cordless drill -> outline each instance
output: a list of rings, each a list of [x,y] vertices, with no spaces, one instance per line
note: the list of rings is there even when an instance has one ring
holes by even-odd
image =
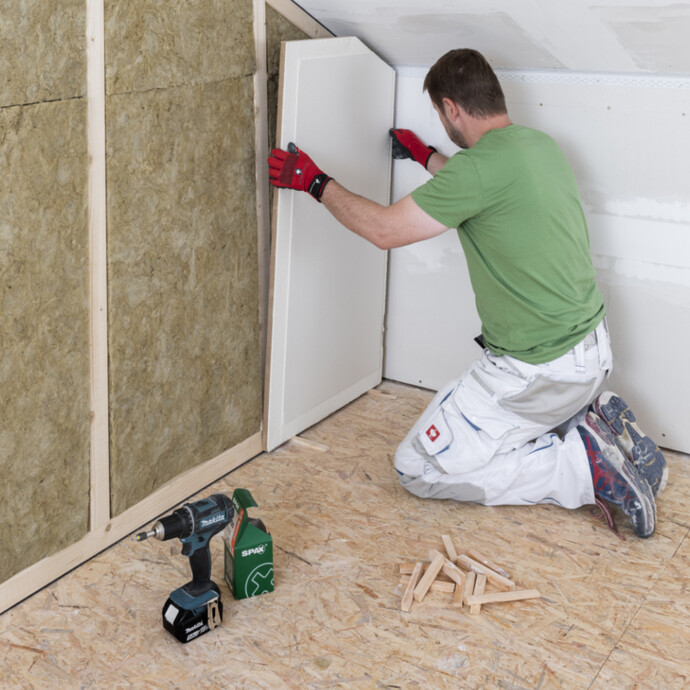
[[[185,643],[215,628],[222,619],[222,606],[219,587],[211,579],[211,558],[209,544],[212,537],[224,529],[235,515],[232,500],[223,494],[214,494],[207,498],[187,504],[155,522],[150,531],[138,534],[133,540],[140,541],[153,537],[162,540],[179,538],[182,544],[182,554],[189,557],[193,580],[173,591],[163,607],[163,626],[180,641]]]

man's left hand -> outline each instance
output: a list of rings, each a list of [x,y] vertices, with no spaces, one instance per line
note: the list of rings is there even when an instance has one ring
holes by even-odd
[[[269,171],[269,180],[274,186],[308,192],[319,202],[326,185],[331,178],[318,168],[309,156],[290,142],[287,151],[280,149],[273,149],[271,155],[268,159]]]

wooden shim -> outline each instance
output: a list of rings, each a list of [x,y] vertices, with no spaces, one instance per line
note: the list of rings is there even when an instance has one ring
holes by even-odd
[[[461,570],[453,563],[446,558],[442,567],[442,572],[457,584],[459,587],[464,588],[466,577],[465,573]]]
[[[465,585],[461,586],[462,585],[457,585],[455,589],[453,601],[453,606],[457,608],[463,608],[463,601],[465,594]]]
[[[468,550],[464,553],[470,557],[486,566],[507,579],[510,579],[510,574],[506,570],[501,567],[497,565],[487,558],[478,552],[474,550]]]
[[[493,570],[466,555],[459,555],[457,561],[458,564],[478,573],[484,574],[493,586],[503,591],[509,590],[510,591],[515,590],[516,586],[514,582],[500,575]]]
[[[456,590],[456,586],[454,582],[450,581],[435,580],[429,588],[430,593],[431,592],[447,593],[445,594],[454,593]],[[401,585],[408,585],[411,578],[407,576],[401,578]]]
[[[397,400],[397,395],[376,389],[370,389],[367,393],[372,397],[380,399]]]
[[[409,576],[413,571],[416,563],[400,563],[399,566],[399,571],[405,581],[405,585],[408,579],[404,576]],[[449,582],[452,580],[444,575],[443,570],[437,577],[436,582],[441,581]],[[424,566],[428,566],[430,561],[421,561]],[[464,576],[463,570],[458,569],[459,572]]]
[[[415,566],[404,594],[401,603],[401,610],[406,612],[409,611],[412,603],[414,591],[420,576],[422,572],[423,564],[419,561]]]
[[[476,574],[473,570],[467,573],[465,585],[462,599],[463,603],[466,603],[468,597],[473,594],[474,588],[475,586]]]
[[[456,583],[449,581],[445,581],[437,580],[432,583],[430,587],[430,591],[446,593],[453,594],[456,588]]]
[[[446,558],[439,552],[437,551],[433,553],[433,558],[429,566],[414,591],[414,596],[415,600],[420,601],[422,600],[441,569]]]
[[[454,563],[457,559],[457,553],[452,541],[449,535],[443,535],[441,537],[449,559]]]
[[[411,575],[417,563],[412,562],[410,563],[399,563],[399,571],[401,575]]]
[[[529,590],[516,590],[505,592],[492,592],[480,594],[474,594],[467,597],[466,601],[470,606],[475,605],[481,605],[491,603],[498,603],[524,600],[540,598],[542,594],[537,590],[531,589]]]
[[[479,573],[476,577],[476,581],[474,587],[473,596],[478,596],[483,594],[486,586],[487,578],[485,574]],[[480,613],[481,609],[481,603],[474,601],[470,604],[469,600],[473,597],[468,597],[468,603],[470,606],[470,614],[476,615]]]
[[[320,452],[327,452],[330,450],[329,446],[297,436],[293,436],[290,441],[297,445],[306,449],[313,450]]]

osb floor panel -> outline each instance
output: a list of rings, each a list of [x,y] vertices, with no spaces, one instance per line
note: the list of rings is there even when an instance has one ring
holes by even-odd
[[[275,592],[235,603],[222,580],[222,541],[217,536],[212,543],[214,577],[221,585],[225,607],[223,626],[184,646],[161,627],[161,608],[171,590],[188,580],[188,565],[175,542],[125,540],[0,617],[0,686],[10,688],[323,688],[684,688],[690,684],[690,597],[686,580],[690,567],[690,519],[690,463],[687,456],[668,453],[671,481],[658,502],[659,524],[651,540],[637,540],[619,515],[624,542],[594,518],[587,507],[572,512],[549,506],[493,508],[417,499],[400,489],[391,462],[396,445],[430,399],[431,393],[385,381],[381,388],[397,398],[366,395],[305,433],[303,437],[329,445],[326,454],[289,443],[271,454],[257,457],[201,494],[249,487],[260,506],[252,512],[266,522],[275,542]],[[505,566],[520,586],[540,589],[543,599],[485,606],[479,616],[450,607],[451,594],[432,593],[406,613],[400,612],[399,562],[425,558],[430,547],[441,548],[440,534],[449,533],[457,545],[471,546]]]

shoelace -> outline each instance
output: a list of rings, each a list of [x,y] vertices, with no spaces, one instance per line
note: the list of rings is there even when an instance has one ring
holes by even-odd
[[[615,525],[610,509],[606,503],[601,499],[595,495],[595,501],[597,506],[601,511],[599,515],[596,514],[596,508],[591,511],[592,513],[597,519],[604,520],[611,531],[620,539],[625,541],[627,539],[617,531]]]

